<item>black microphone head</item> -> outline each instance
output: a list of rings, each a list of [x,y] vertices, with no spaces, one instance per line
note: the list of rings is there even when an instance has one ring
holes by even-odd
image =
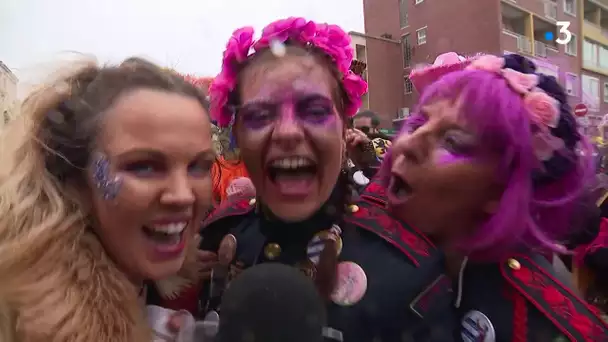
[[[312,281],[296,268],[276,263],[265,263],[250,268],[242,272],[230,285],[222,297],[219,330],[217,338],[219,342],[323,342],[322,331],[326,323],[325,306]]]

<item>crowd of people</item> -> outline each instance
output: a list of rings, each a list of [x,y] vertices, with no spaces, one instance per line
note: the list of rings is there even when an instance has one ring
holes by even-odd
[[[466,342],[608,341],[608,328],[600,310],[606,310],[608,232],[606,188],[596,185],[596,166],[590,142],[580,133],[565,92],[556,79],[537,72],[534,63],[519,54],[462,56],[450,52],[438,57],[434,64],[416,68],[409,77],[422,97],[396,137],[381,135],[377,115],[359,109],[368,85],[349,69],[354,56],[349,37],[340,27],[293,17],[269,23],[256,40],[253,27],[235,29],[224,51],[221,70],[207,90],[176,73],[135,57],[112,67],[86,62],[36,90],[23,102],[21,113],[0,136],[0,342],[285,341],[399,342],[403,341]],[[226,329],[226,317],[242,302],[223,300],[247,271],[271,263],[293,266],[309,278],[324,308],[323,314],[303,319],[302,325],[322,325],[317,337],[282,330],[280,322],[266,327],[262,316]],[[574,285],[554,268],[554,256],[560,256],[573,272]],[[294,303],[284,302],[285,318]]]

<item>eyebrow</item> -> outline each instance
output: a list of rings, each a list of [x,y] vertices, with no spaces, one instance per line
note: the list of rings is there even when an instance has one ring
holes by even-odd
[[[166,154],[154,149],[132,149],[117,155],[116,158],[125,159],[137,156],[144,156],[149,157],[155,159],[166,159]],[[216,153],[212,148],[207,149],[197,153],[194,159],[205,159],[212,160],[216,158]]]

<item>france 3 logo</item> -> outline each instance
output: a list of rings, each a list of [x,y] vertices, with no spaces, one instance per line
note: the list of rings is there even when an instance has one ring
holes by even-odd
[[[569,44],[572,39],[572,33],[569,29],[571,24],[569,21],[556,21],[556,25],[559,29],[558,36],[556,40],[554,32],[548,31],[545,33],[544,37],[546,41],[554,41],[560,45],[565,45]]]

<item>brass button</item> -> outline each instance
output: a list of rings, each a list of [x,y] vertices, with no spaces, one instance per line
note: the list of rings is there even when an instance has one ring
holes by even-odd
[[[520,262],[515,259],[511,258],[507,260],[509,261],[507,262],[509,267],[514,270],[519,270],[521,267]]]
[[[358,206],[353,204],[354,205],[350,205],[349,208],[352,213],[355,213],[359,211],[359,207]]]
[[[250,199],[249,204],[251,206],[255,205],[257,201],[255,200],[257,199],[254,198]]]
[[[270,260],[271,260],[275,259],[279,257],[281,253],[281,248],[279,244],[275,243],[268,243],[264,248],[264,253],[266,258]]]

